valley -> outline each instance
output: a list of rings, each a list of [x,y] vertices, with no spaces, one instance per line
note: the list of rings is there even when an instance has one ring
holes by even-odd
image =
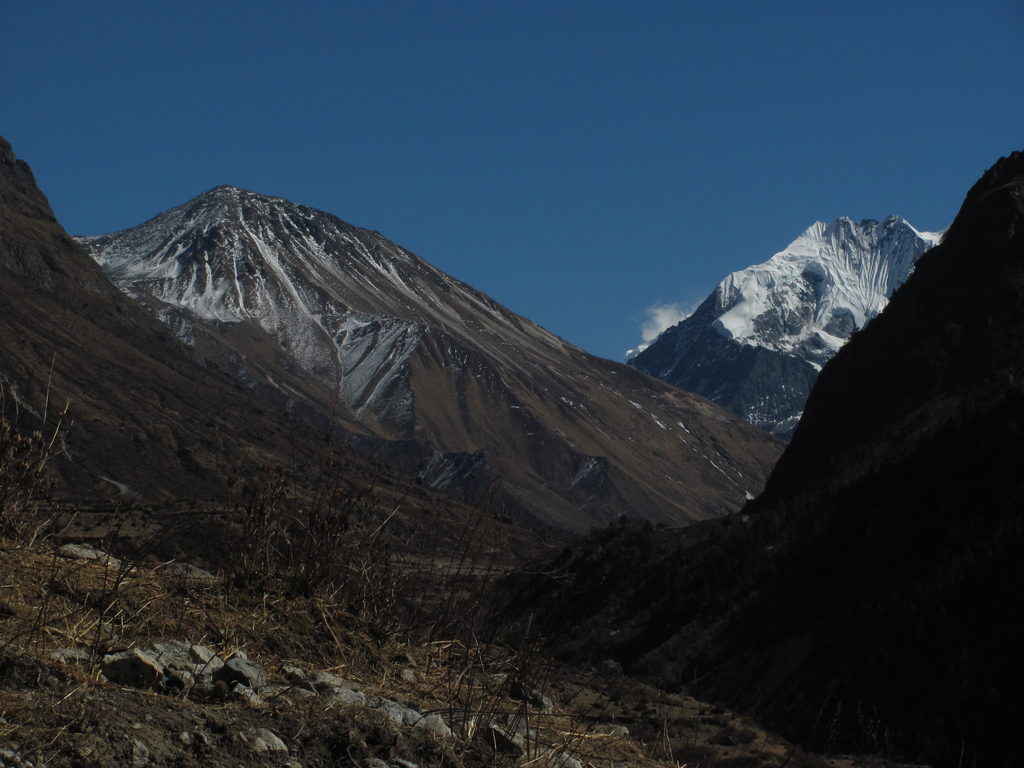
[[[1020,610],[1004,596],[1024,579],[1019,567],[1022,426],[1024,154],[1003,158],[978,181],[945,234],[919,232],[899,218],[817,224],[771,261],[729,276],[699,308],[625,366],[590,355],[372,231],[284,199],[221,185],[124,232],[73,239],[61,227],[27,165],[0,141],[0,418],[0,766],[256,766],[389,768],[763,766],[1010,765]],[[685,376],[674,353],[694,363]]]

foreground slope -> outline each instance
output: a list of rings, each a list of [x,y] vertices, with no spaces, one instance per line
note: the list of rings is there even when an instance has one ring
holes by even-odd
[[[371,231],[356,228],[331,215],[284,200],[220,186],[131,230],[81,240],[119,287],[148,306],[199,354],[229,368],[251,389],[277,392],[286,408],[307,407],[331,414],[348,424],[354,445],[435,485],[479,497],[497,482],[496,504],[562,528],[579,529],[626,514],[659,521],[684,522],[720,515],[737,508],[748,494],[756,493],[778,453],[778,445],[723,409],[623,366],[590,356]]]
[[[698,681],[698,691],[758,713],[788,736],[821,746],[878,750],[944,765],[1014,765],[1019,761],[1012,737],[1024,674],[1019,651],[1024,639],[1024,610],[1016,596],[1024,584],[1024,473],[1024,152],[998,162],[971,190],[942,244],[926,255],[880,316],[843,348],[822,371],[796,433],[758,500],[737,516],[670,535],[640,531],[607,532],[562,557],[563,578],[546,586],[529,579],[523,594],[555,606],[567,593],[592,604],[589,616],[552,616],[568,630],[560,640],[566,653],[613,653],[633,668],[665,681]],[[627,562],[652,563],[608,592],[608,575]]]
[[[852,335],[880,312],[893,292],[904,282],[919,257],[940,241],[941,233],[919,232],[900,217],[890,216],[882,221],[841,218],[830,223],[816,222],[787,247],[767,261],[727,276],[693,314],[666,331],[630,361],[631,366],[731,408],[750,422],[786,439],[792,434],[819,370]]]

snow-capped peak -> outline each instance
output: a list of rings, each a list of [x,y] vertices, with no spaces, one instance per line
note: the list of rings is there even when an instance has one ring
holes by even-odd
[[[834,354],[851,334],[880,312],[890,296],[908,277],[917,258],[940,241],[942,233],[920,232],[899,216],[890,216],[882,221],[868,220],[857,221],[844,217],[829,223],[815,222],[788,246],[767,261],[728,275],[716,288],[717,317],[714,328],[727,337],[746,344],[798,355],[818,366]]]
[[[690,316],[666,330],[628,362],[634,367],[729,407],[754,424],[782,436],[792,433],[818,372],[852,334],[881,312],[891,295],[908,277],[917,259],[940,241],[943,233],[921,232],[896,215],[882,221],[841,218],[831,222],[815,222],[788,246],[764,262],[728,275]]]

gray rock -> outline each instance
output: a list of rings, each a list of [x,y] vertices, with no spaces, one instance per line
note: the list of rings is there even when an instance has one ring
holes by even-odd
[[[413,725],[421,717],[418,713],[393,700],[379,697],[373,697],[367,701],[367,706],[380,711],[394,724],[400,727],[404,725]]]
[[[316,691],[320,693],[326,693],[338,688],[346,687],[352,689],[357,688],[354,684],[337,675],[324,671],[313,671],[309,673],[310,681]]]
[[[213,673],[214,681],[221,680],[230,685],[238,683],[257,691],[267,683],[266,675],[260,668],[236,652],[236,654]]]
[[[581,761],[567,753],[562,753],[555,756],[549,760],[550,765],[555,766],[558,768],[583,768]]]
[[[404,668],[401,673],[401,679],[405,682],[410,683],[414,683],[416,680],[416,676],[415,671],[411,668]]]
[[[332,690],[329,694],[329,701],[332,703],[353,706],[365,706],[367,702],[366,696],[363,692],[344,687],[339,687]]]
[[[440,715],[434,714],[428,714],[420,718],[415,724],[415,726],[438,738],[450,738],[454,735],[451,729]]]
[[[244,701],[253,706],[257,706],[263,703],[259,694],[254,689],[239,682],[235,682],[230,686],[229,695],[234,698]]]
[[[161,664],[149,654],[138,649],[133,649],[104,656],[101,669],[105,677],[111,682],[138,688],[159,689],[163,681],[164,670]]]
[[[192,643],[189,647],[189,653],[194,662],[210,666],[215,666],[218,668],[224,665],[213,651],[205,646]]]
[[[177,691],[187,691],[197,687],[203,690],[212,688],[214,681],[213,675],[223,664],[209,648],[175,640],[166,640],[154,644],[147,652],[157,660],[164,668],[165,679],[164,683],[167,688]]]
[[[289,683],[297,689],[310,691],[315,693],[316,690],[311,681],[309,672],[303,668],[292,665],[282,665],[281,672]]]
[[[324,671],[312,671],[291,665],[283,665],[281,671],[287,680],[297,689],[303,689],[333,697],[341,690],[347,690],[351,692],[357,692],[357,685],[332,673]],[[362,698],[361,703],[366,699],[360,694]]]
[[[629,729],[623,725],[611,725],[608,730],[609,735],[619,738],[624,738],[629,736]]]
[[[190,645],[190,655],[193,660],[192,672],[196,679],[196,686],[201,689],[208,689],[214,686],[216,672],[225,665],[210,649],[200,645]]]
[[[67,558],[88,561],[98,561],[103,563],[108,567],[115,568],[119,568],[121,563],[118,559],[99,549],[83,544],[73,544],[69,543],[61,546],[58,551],[60,555]]]
[[[275,734],[271,731],[265,728],[255,728],[242,735],[242,739],[247,743],[254,753],[261,754],[288,753],[288,746]]]
[[[181,666],[191,666],[193,662],[190,652],[190,647],[188,643],[175,640],[167,640],[155,643],[148,651],[158,662],[166,666],[172,664],[177,664]]]

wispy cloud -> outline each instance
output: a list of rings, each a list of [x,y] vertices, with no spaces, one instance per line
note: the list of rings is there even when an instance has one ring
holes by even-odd
[[[654,304],[645,309],[645,319],[641,325],[642,342],[635,348],[627,351],[624,359],[629,360],[647,348],[662,332],[686,318],[692,313],[694,306],[687,307],[678,303],[669,303],[667,304]]]
[[[685,309],[678,303],[670,304],[657,304],[649,307],[645,310],[646,320],[641,326],[642,340],[647,345],[665,330],[683,320],[690,315],[693,309]]]

